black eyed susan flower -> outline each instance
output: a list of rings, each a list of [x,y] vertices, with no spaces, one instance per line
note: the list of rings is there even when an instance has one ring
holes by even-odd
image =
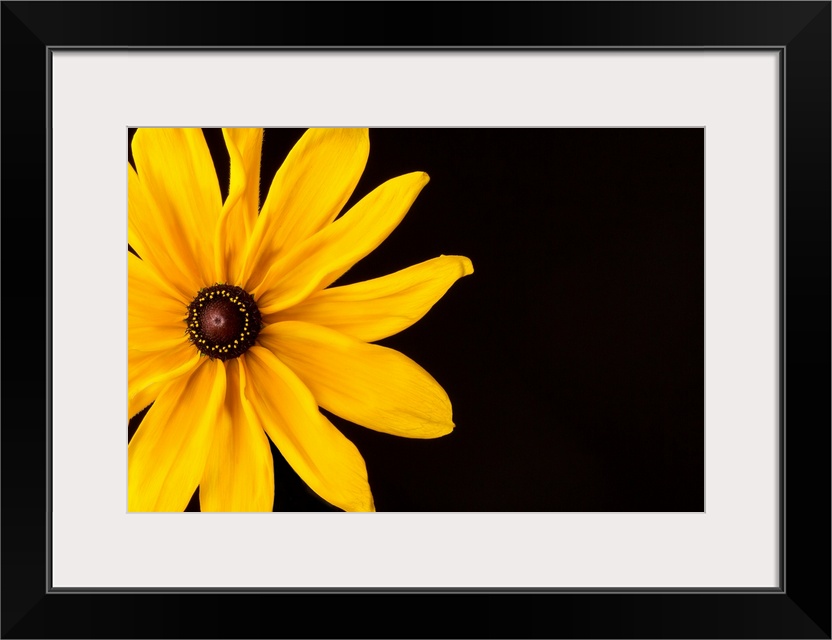
[[[230,192],[223,203],[211,155],[201,129],[139,129],[132,140],[135,170],[128,164],[129,244],[141,258],[129,252],[128,418],[153,403],[128,446],[129,511],[183,511],[198,486],[202,511],[271,511],[274,498],[273,462],[268,438],[308,486],[329,503],[348,511],[374,511],[365,463],[355,446],[319,411],[320,407],[366,428],[409,438],[435,438],[453,430],[451,403],[443,388],[417,363],[396,351],[373,343],[416,323],[457,279],[474,271],[468,257],[443,255],[383,277],[344,286],[329,286],[385,239],[400,222],[429,178],[422,171],[399,176],[376,188],[336,220],[364,170],[369,151],[369,133],[363,129],[311,129],[302,136],[277,173],[262,208],[258,212],[262,129],[223,129],[230,158]]]

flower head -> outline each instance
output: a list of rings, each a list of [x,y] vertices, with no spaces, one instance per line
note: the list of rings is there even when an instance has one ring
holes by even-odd
[[[399,176],[380,185],[338,218],[364,170],[369,152],[369,137],[366,129],[309,129],[297,143],[276,174],[263,205],[259,207],[260,163],[263,135],[261,129],[223,129],[230,160],[230,191],[223,202],[211,156],[201,129],[139,129],[131,142],[135,167],[128,165],[128,244],[139,256],[129,253],[128,418],[153,403],[128,446],[129,511],[183,511],[198,486],[202,511],[271,511],[274,499],[273,462],[268,438],[308,486],[329,503],[348,511],[374,510],[365,463],[355,446],[320,412],[319,406],[360,426],[413,439],[443,436],[454,428],[450,401],[442,387],[412,359],[374,342],[401,331],[420,319],[457,279],[474,271],[468,257],[441,256],[380,278],[342,286],[330,286],[384,240],[400,222],[429,178],[422,171]]]

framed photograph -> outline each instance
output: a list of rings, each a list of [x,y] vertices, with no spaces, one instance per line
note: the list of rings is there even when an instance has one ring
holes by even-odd
[[[434,618],[411,613],[426,601],[454,622],[438,635],[529,637],[830,637],[830,2],[606,3],[3,3],[4,104],[6,291],[18,291],[26,273],[26,331],[11,333],[18,296],[7,306],[5,406],[28,406],[2,430],[2,637],[210,637],[391,635],[383,616],[355,616],[356,604],[403,616],[409,636],[437,636]],[[306,615],[307,606],[331,608],[336,615]],[[373,31],[379,20],[403,29]]]

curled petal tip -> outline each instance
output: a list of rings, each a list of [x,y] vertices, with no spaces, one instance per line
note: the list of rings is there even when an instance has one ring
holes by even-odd
[[[420,182],[422,187],[428,183],[430,179],[429,175],[423,171],[418,171],[410,174]]]
[[[473,263],[467,256],[463,256],[441,254],[439,258],[452,260],[456,260],[463,273],[459,277],[470,275],[474,272]]]

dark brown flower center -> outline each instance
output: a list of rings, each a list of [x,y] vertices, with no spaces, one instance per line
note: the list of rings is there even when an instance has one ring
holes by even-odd
[[[252,346],[261,328],[261,316],[253,297],[240,287],[224,284],[217,284],[200,290],[188,308],[187,326],[189,339],[202,353],[212,358],[218,358],[223,361],[240,356]]]

